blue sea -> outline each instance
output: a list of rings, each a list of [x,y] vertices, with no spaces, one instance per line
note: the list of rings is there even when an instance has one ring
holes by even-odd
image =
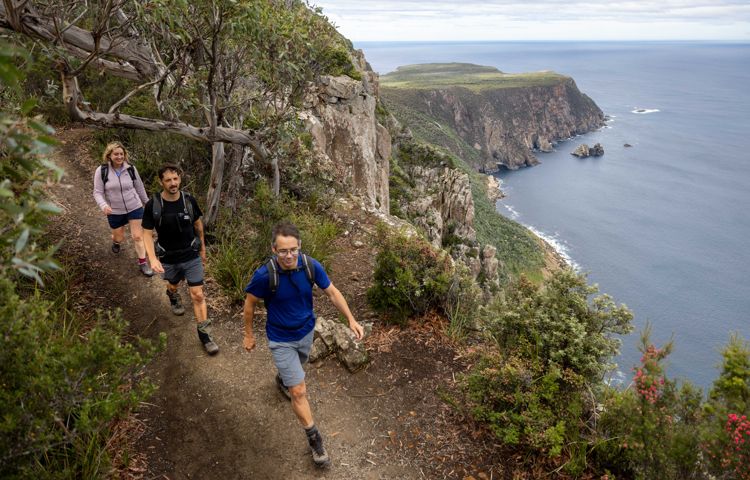
[[[750,155],[747,143],[750,136],[750,44],[676,42],[532,43],[358,43],[375,71],[384,74],[406,64],[441,62],[466,62],[492,66],[509,73],[550,70],[573,77],[581,91],[590,96],[611,119],[605,128],[558,144],[555,152],[538,155],[542,165],[499,174],[507,197],[496,204],[499,212],[533,229],[556,246],[572,264],[619,303],[624,303],[634,312],[636,329],[652,324],[652,339],[658,344],[674,339],[674,352],[668,359],[668,374],[673,378],[686,379],[707,389],[719,373],[720,351],[734,331],[750,341]],[[637,331],[623,339],[622,355],[618,358],[620,378],[627,383],[639,357]],[[602,143],[606,154],[600,158],[577,159],[569,154],[578,144]]]

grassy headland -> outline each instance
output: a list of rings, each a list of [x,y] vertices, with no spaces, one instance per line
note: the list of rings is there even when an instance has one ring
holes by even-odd
[[[493,67],[462,63],[424,64],[410,65],[398,67],[396,71],[380,77],[380,81],[383,88],[405,89],[430,89],[450,87],[462,87],[475,91],[490,89],[517,88],[536,86],[551,86],[559,83],[569,77],[548,71],[521,73],[505,73]]]

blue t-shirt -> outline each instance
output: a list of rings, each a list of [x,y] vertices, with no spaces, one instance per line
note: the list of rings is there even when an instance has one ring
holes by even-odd
[[[268,269],[265,264],[255,271],[251,280],[244,291],[265,300],[267,312],[266,332],[269,340],[279,342],[287,342],[300,340],[314,328],[316,318],[313,311],[312,286],[308,280],[300,257],[298,257],[298,269],[291,271],[279,269],[279,283],[275,295],[271,295]],[[331,282],[321,264],[312,257],[308,257],[313,266],[315,284],[322,289],[328,288]]]

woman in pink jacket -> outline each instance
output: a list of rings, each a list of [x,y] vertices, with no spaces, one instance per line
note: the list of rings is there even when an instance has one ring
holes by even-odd
[[[148,199],[145,187],[135,167],[129,164],[127,150],[118,142],[112,142],[107,145],[104,151],[103,158],[104,163],[96,169],[94,176],[94,186],[93,195],[96,202],[99,207],[107,217],[109,225],[112,230],[112,252],[116,254],[120,252],[122,243],[125,238],[124,227],[129,224],[130,231],[138,258],[140,271],[147,276],[152,276],[153,272],[147,262],[143,239],[141,223],[143,216],[144,206]]]

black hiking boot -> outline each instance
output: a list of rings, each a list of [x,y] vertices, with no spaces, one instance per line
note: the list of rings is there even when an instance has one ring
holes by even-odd
[[[288,388],[284,384],[278,372],[275,378],[277,386],[280,392],[284,395],[286,399],[291,400],[291,394]]]
[[[168,288],[166,292],[169,298],[172,314],[179,316],[184,314],[185,310],[181,302],[180,294],[177,292],[171,292]]]
[[[111,247],[111,251],[115,254],[119,254],[120,250],[121,252],[121,247],[120,243],[114,242],[113,242]]]
[[[316,466],[322,468],[330,466],[331,463],[330,458],[323,444],[323,439],[316,426],[314,425],[310,428],[304,430],[307,436],[309,447],[310,445],[313,460]]]
[[[206,351],[210,355],[215,355],[220,349],[212,339],[209,332],[209,328],[211,321],[207,319],[203,322],[198,323],[197,330],[198,336]]]

